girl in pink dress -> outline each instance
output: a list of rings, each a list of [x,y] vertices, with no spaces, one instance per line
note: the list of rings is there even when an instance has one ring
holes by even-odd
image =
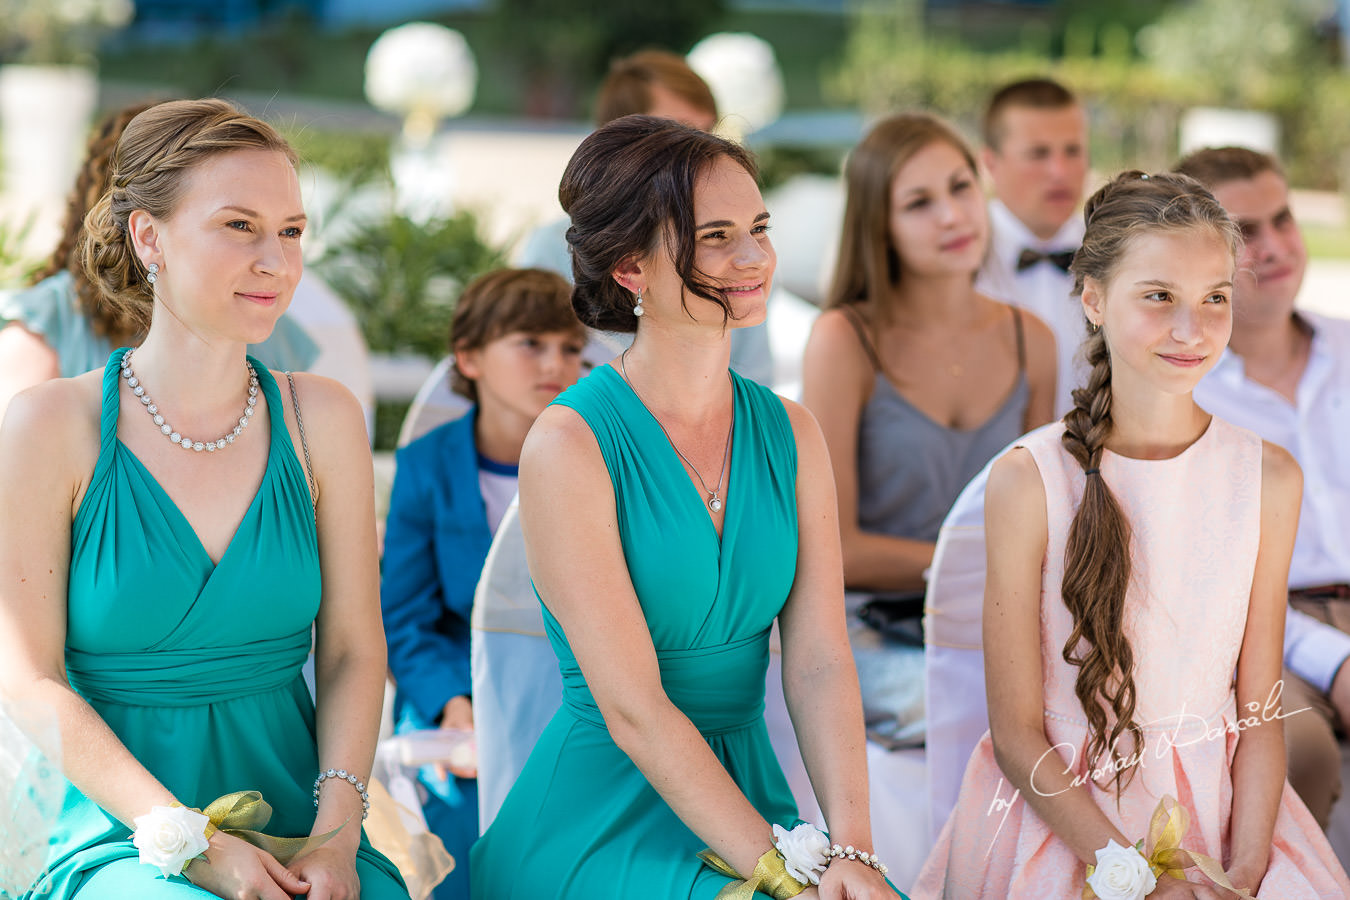
[[[1287,452],[1204,412],[1192,401],[1191,389],[1218,360],[1229,338],[1238,231],[1211,195],[1188,177],[1130,172],[1105,185],[1086,205],[1087,232],[1072,266],[1090,332],[1084,350],[1092,372],[1064,420],[1033,432],[993,465],[986,497],[988,570],[984,622],[990,727],[968,764],[959,800],[912,892],[915,898],[1080,898],[1088,872],[1110,841],[1126,849],[1147,837],[1151,816],[1163,797],[1172,796],[1191,818],[1181,847],[1215,859],[1233,885],[1262,898],[1350,897],[1350,882],[1313,819],[1285,781],[1283,730],[1279,697],[1286,580],[1299,511],[1301,472]],[[1104,900],[1232,897],[1193,868],[1185,879],[1154,875],[1122,849],[1122,865],[1142,870],[1137,878],[1093,885]]]

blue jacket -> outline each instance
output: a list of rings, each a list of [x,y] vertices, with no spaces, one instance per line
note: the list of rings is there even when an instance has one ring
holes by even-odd
[[[385,537],[381,587],[381,606],[388,650],[388,665],[397,683],[396,719],[410,712],[423,728],[436,726],[445,704],[455,696],[471,694],[470,655],[470,616],[475,591],[492,539],[479,484],[477,454],[474,439],[475,408],[460,418],[435,429],[398,451]]]

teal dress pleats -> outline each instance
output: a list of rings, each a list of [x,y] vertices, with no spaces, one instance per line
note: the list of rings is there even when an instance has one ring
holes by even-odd
[[[792,794],[772,751],[763,717],[770,628],[793,586],[797,560],[796,444],[783,402],[768,390],[733,373],[735,426],[723,530],[720,542],[702,497],[655,420],[613,368],[606,365],[578,383],[555,401],[577,411],[593,431],[613,483],[622,548],[657,653],[663,686],[670,699],[690,718],[751,803],[771,822],[789,827],[799,821]],[[472,896],[478,900],[549,897],[586,898],[711,898],[730,881],[704,866],[695,855],[706,846],[676,816],[610,736],[560,625],[544,608],[545,625],[561,669],[564,703],[544,732],[494,822],[472,851]]]
[[[72,525],[66,663],[71,686],[89,702],[133,755],[184,804],[200,808],[230,791],[259,790],[274,811],[266,833],[279,836],[308,835],[315,815],[310,788],[318,770],[314,706],[301,673],[311,645],[311,628],[321,600],[319,556],[307,477],[290,441],[276,380],[254,360],[268,415],[270,442],[267,466],[259,488],[221,560],[214,565],[183,514],[136,456],[117,438],[119,366],[124,350],[113,352],[104,373],[100,453],[90,484]],[[212,896],[180,877],[163,879],[154,867],[140,864],[127,828],[68,783],[63,809],[52,843],[47,879],[28,896],[49,900],[76,897],[105,900]],[[363,839],[357,861],[363,900],[391,900],[408,897],[396,869]]]

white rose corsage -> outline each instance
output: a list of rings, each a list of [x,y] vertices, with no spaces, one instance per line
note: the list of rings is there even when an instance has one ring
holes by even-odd
[[[157,866],[164,878],[181,874],[189,862],[207,850],[208,843],[206,835],[209,818],[201,812],[182,806],[155,806],[148,814],[134,818],[135,830],[132,840],[139,853],[139,863]]]
[[[811,824],[802,822],[790,831],[777,824],[772,825],[776,848],[783,857],[786,871],[790,876],[803,885],[818,885],[829,861],[829,839]]]
[[[1096,865],[1088,869],[1087,885],[1099,900],[1141,900],[1156,888],[1157,880],[1148,860],[1138,848],[1123,846],[1111,839],[1106,846],[1096,851]]]

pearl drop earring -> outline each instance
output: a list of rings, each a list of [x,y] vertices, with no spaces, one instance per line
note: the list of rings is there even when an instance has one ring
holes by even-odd
[[[644,315],[645,311],[642,302],[642,292],[640,287],[636,293],[636,301],[633,310],[633,315],[636,317],[640,317]]]

